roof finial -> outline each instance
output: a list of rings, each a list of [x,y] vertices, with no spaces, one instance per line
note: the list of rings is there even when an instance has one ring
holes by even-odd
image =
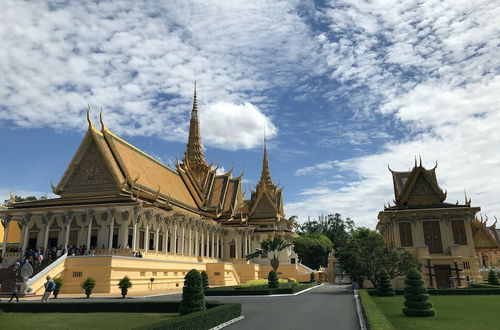
[[[260,180],[258,185],[271,186],[275,187],[274,186],[274,182],[273,184],[270,173],[268,157],[267,150],[267,139],[265,133],[264,135],[264,150],[262,172]]]
[[[415,155],[414,163],[414,167],[417,167],[417,159]]]
[[[184,159],[195,166],[209,167],[205,160],[204,155],[201,139],[198,116],[197,99],[196,80],[194,84],[193,105],[191,115],[188,140],[187,147],[185,154]]]
[[[419,156],[419,166],[422,167],[422,159],[420,155]]]
[[[102,107],[101,105],[100,110],[100,116],[101,130],[103,131],[107,130],[107,128],[103,121],[102,112],[103,112]]]
[[[87,120],[89,125],[89,129],[93,128],[93,124],[90,118],[90,113],[91,109],[90,104],[88,104],[87,115]]]

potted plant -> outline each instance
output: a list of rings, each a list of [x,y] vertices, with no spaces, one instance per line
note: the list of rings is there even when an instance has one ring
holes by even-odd
[[[121,290],[122,298],[125,298],[128,292],[128,289],[132,287],[132,283],[129,278],[130,277],[126,276],[120,280],[118,284],[118,285]]]
[[[57,277],[53,279],[54,284],[55,282],[55,287],[53,291],[53,294],[54,298],[57,298],[58,294],[59,294],[61,289],[63,286],[63,279],[61,277]]]
[[[89,277],[81,284],[81,288],[85,290],[86,298],[89,298],[92,292],[92,291],[95,287],[96,283],[95,279]]]

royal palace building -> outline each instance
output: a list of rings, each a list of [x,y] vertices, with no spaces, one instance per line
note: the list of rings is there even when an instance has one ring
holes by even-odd
[[[386,243],[390,247],[401,247],[412,253],[422,263],[422,276],[427,287],[432,288],[466,287],[470,282],[482,281],[475,246],[476,231],[473,227],[476,220],[476,213],[480,211],[480,207],[473,207],[469,198],[465,198],[464,205],[457,202],[453,204],[445,202],[447,193],[442,190],[438,184],[436,176],[436,168],[426,169],[415,161],[415,165],[412,170],[399,172],[390,170],[392,175],[394,191],[394,205],[387,205],[383,211],[379,212],[377,228],[382,234]],[[404,277],[398,277],[393,281],[396,288],[404,288]]]
[[[88,131],[57,186],[51,184],[56,198],[25,202],[12,203],[8,208],[0,209],[4,233],[2,253],[2,267],[8,267],[30,250],[48,251],[53,250],[69,251],[29,281],[34,292],[40,291],[44,275],[62,276],[65,281],[63,293],[81,292],[79,285],[88,275],[97,279],[96,292],[118,292],[117,281],[127,274],[134,283],[134,290],[150,290],[174,288],[182,284],[184,274],[192,268],[207,271],[211,285],[231,285],[266,276],[270,269],[268,259],[245,260],[245,256],[259,247],[262,240],[277,235],[288,241],[293,240],[292,224],[284,215],[282,190],[274,184],[270,174],[268,156],[265,143],[261,178],[247,200],[242,190],[242,175],[234,178],[230,172],[222,174],[205,160],[199,126],[197,99],[195,89],[187,147],[182,160],[175,163],[175,168],[170,168],[114,134],[104,123],[101,112],[101,130],[95,128],[87,112]],[[291,246],[280,254],[280,276],[308,280],[309,270],[298,263]],[[20,245],[17,251],[9,251],[7,243],[8,232],[14,227],[20,228]],[[75,250],[84,255],[73,255]],[[134,257],[139,251],[142,258]]]

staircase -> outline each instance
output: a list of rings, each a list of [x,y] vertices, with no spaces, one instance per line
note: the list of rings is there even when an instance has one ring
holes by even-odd
[[[0,282],[1,286],[0,291],[0,297],[10,297],[12,290],[14,284],[16,280],[21,284],[23,281],[20,275],[20,269],[19,269],[17,277],[14,271],[14,265],[12,265],[7,268],[0,268]],[[44,259],[40,266],[33,267],[33,274],[31,278],[43,271],[46,268],[55,261],[53,259],[51,263],[48,259]],[[20,292],[20,297],[25,296]]]
[[[22,282],[20,275],[16,276],[14,271],[14,267],[13,265],[7,268],[0,268],[0,282],[1,286],[0,291],[0,297],[10,297],[12,290],[14,284],[17,279],[18,282]]]

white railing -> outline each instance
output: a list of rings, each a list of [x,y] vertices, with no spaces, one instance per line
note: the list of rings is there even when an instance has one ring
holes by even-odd
[[[30,287],[35,281],[36,281],[43,277],[54,268],[60,264],[66,259],[67,255],[67,253],[64,254],[49,265],[40,272],[28,280],[28,283]]]

